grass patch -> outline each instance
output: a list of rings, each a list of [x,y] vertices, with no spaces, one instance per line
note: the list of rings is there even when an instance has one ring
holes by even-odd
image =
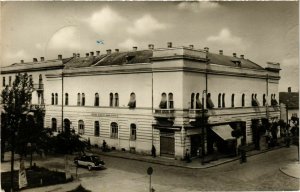
[[[65,179],[65,174],[64,172],[52,171],[42,167],[37,167],[30,169],[26,169],[26,173],[28,185],[25,189],[32,188],[46,186],[57,184],[60,184],[72,181],[72,179],[68,180]],[[1,182],[2,188],[6,191],[10,191],[10,182],[11,172],[5,172],[1,173]],[[13,184],[15,190],[19,190],[18,179],[18,171],[14,171],[14,175]]]

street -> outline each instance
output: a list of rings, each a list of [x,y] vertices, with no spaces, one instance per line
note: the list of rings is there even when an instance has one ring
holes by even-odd
[[[237,161],[205,169],[192,169],[154,164],[138,161],[105,156],[101,157],[106,163],[107,170],[97,170],[89,171],[84,168],[78,168],[78,176],[79,180],[84,187],[92,191],[114,192],[125,191],[149,191],[149,177],[147,174],[147,169],[149,166],[153,167],[152,182],[152,187],[157,191],[172,191],[176,192],[187,191],[206,191],[210,190],[225,191],[232,191],[237,190],[241,191],[252,190],[250,191],[259,190],[269,191],[274,190],[278,191],[299,190],[299,179],[288,176],[281,172],[279,168],[297,160],[296,146],[289,148],[283,148],[253,156],[247,158],[247,163],[241,164]],[[35,161],[37,165],[51,168],[64,169],[63,157],[53,157],[53,158]],[[71,163],[71,172],[75,175],[75,166]],[[8,167],[9,162],[2,166],[2,171]],[[58,188],[54,191],[63,191],[63,188]],[[35,191],[34,189],[26,191]]]

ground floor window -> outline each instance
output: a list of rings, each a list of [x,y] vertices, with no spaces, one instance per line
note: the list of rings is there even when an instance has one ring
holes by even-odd
[[[52,118],[51,122],[52,120],[52,126],[51,127],[54,132],[57,132],[57,122],[56,118]]]
[[[130,139],[132,140],[136,140],[136,125],[135,124],[131,124],[130,127]]]
[[[114,122],[112,122],[111,125],[111,138],[118,138],[118,124]]]
[[[83,120],[79,120],[78,123],[78,133],[79,135],[83,135],[84,133],[84,121]]]
[[[95,125],[94,136],[99,136],[100,134],[100,130],[99,121],[95,121]]]

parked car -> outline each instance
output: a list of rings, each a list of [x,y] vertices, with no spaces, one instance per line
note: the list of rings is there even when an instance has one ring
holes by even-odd
[[[87,167],[89,171],[90,170],[98,168],[104,168],[105,163],[98,157],[100,156],[92,155],[83,155],[81,156],[75,157],[74,160],[75,165],[78,166]]]

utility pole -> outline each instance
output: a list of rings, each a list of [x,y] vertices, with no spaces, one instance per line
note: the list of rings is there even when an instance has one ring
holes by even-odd
[[[205,127],[205,121],[204,117],[205,113],[204,108],[204,93],[205,95],[207,91],[205,90],[203,90],[202,97],[202,119],[201,117],[202,121],[201,125],[202,130],[201,135],[201,149],[202,147],[201,154],[202,158],[201,159],[201,163],[203,166],[204,162],[205,150],[205,145],[204,141],[205,137],[204,135]]]

